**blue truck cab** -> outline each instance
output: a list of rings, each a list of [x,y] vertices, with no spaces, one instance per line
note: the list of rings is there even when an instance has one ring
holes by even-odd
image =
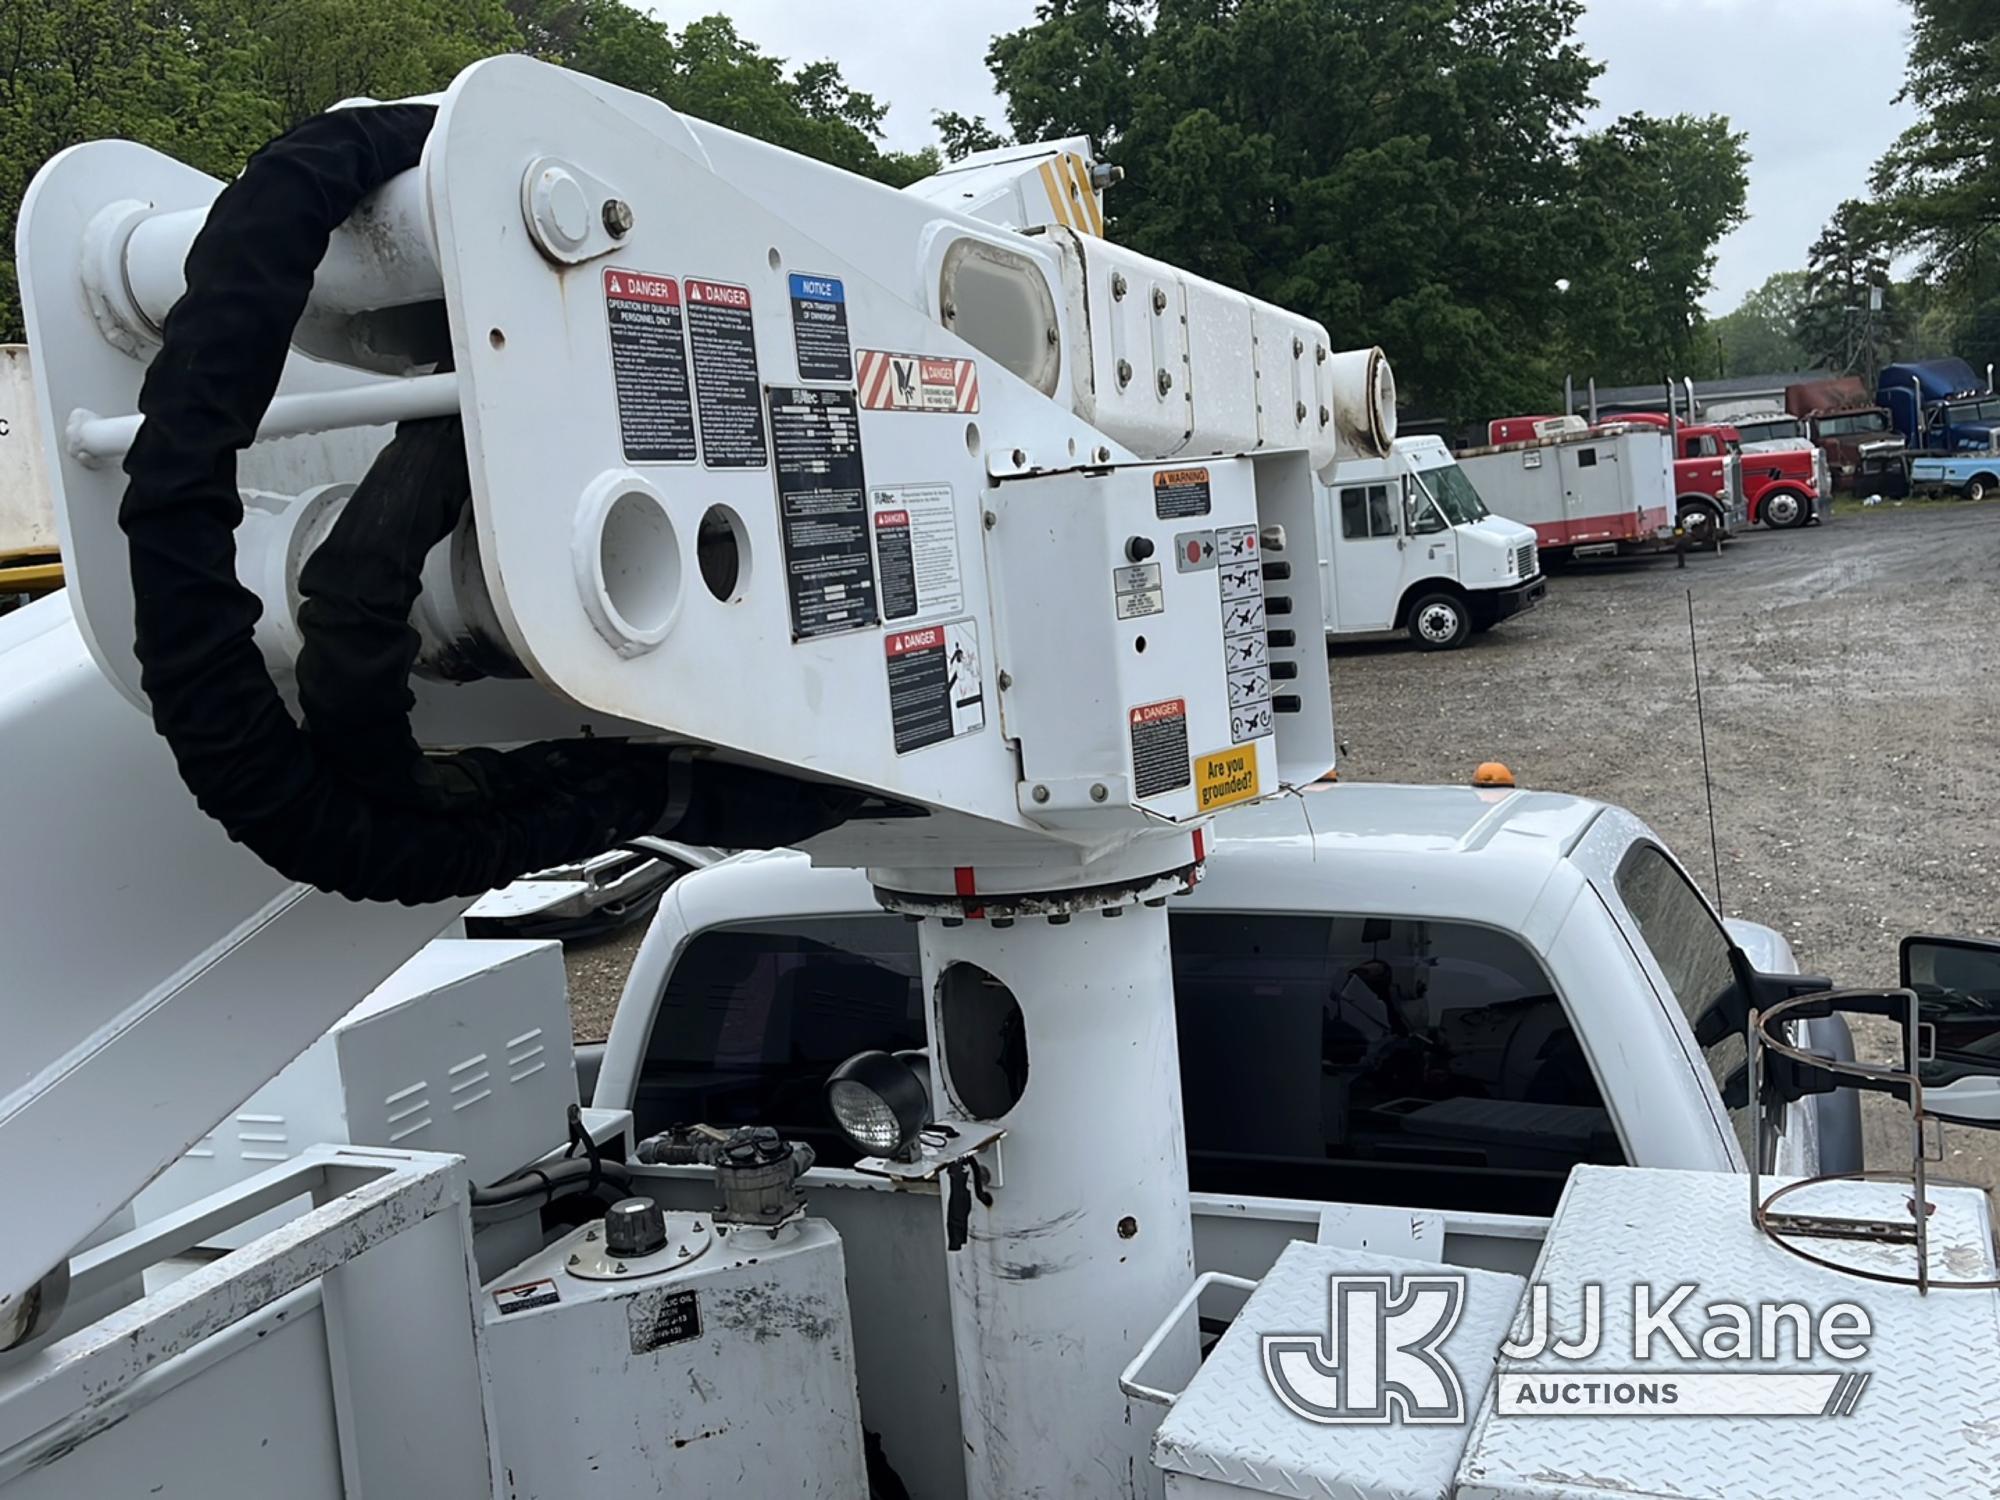
[[[1876,402],[1890,413],[1892,423],[1912,453],[2000,452],[2000,399],[1961,358],[1947,358],[1885,365],[1878,379]]]

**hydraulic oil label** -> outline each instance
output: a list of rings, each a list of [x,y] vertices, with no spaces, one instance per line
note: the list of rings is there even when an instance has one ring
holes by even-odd
[[[1198,755],[1193,762],[1198,811],[1208,812],[1254,798],[1259,794],[1259,778],[1255,745],[1244,745],[1227,750]]]
[[[656,1290],[639,1292],[627,1301],[628,1347],[635,1356],[699,1338],[703,1331],[698,1292],[691,1290]]]
[[[918,629],[890,632],[884,642],[895,753],[904,754],[983,729],[985,721],[982,677],[976,624],[968,619]]]
[[[673,279],[613,267],[602,274],[622,448],[628,463],[693,463],[698,456],[684,339],[684,316],[679,284]]]
[[[1186,700],[1178,698],[1135,706],[1128,715],[1136,799],[1145,799],[1188,786],[1191,781]]]
[[[750,289],[742,286],[689,278],[684,280],[687,321],[704,466],[713,469],[751,469],[764,467],[768,461]]]
[[[848,382],[854,380],[854,367],[847,320],[844,285],[838,278],[790,273],[789,287],[796,356],[800,380]]]
[[[794,641],[870,628],[878,623],[876,586],[855,394],[851,390],[774,387],[768,393],[770,425],[776,455],[775,480]]]

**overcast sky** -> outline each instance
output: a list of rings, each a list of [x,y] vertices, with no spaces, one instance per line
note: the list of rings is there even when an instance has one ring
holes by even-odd
[[[1580,33],[1586,51],[1607,68],[1596,85],[1600,121],[1625,113],[1724,113],[1750,138],[1750,220],[1720,245],[1710,312],[1727,312],[1772,272],[1803,266],[1807,249],[1838,201],[1864,193],[1868,168],[1912,116],[1907,106],[1893,105],[1907,45],[1907,11],[1901,0],[1591,0]],[[653,8],[677,24],[717,9],[730,13],[744,36],[793,63],[832,57],[851,84],[888,103],[887,145],[899,150],[932,143],[931,113],[947,108],[1004,123],[983,58],[990,36],[1031,22],[1031,0],[676,0]]]

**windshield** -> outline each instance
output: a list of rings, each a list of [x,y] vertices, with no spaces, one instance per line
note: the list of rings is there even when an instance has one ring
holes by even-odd
[[[1791,418],[1752,422],[1738,422],[1734,424],[1743,442],[1748,443],[1802,437],[1799,423]]]
[[[1953,421],[1987,420],[2000,421],[2000,398],[1989,398],[1981,400],[1950,403],[1949,410]]]
[[[1887,413],[1879,411],[1871,411],[1838,416],[1819,418],[1817,424],[1820,435],[1824,437],[1852,435],[1886,431],[1889,425]]]
[[[1417,481],[1451,524],[1470,524],[1488,516],[1490,512],[1472,483],[1455,464],[1447,464],[1439,468],[1416,473]]]

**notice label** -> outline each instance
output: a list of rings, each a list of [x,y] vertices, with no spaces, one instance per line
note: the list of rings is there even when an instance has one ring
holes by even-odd
[[[843,282],[836,278],[790,273],[789,287],[798,371],[800,380],[849,382],[855,377],[848,327]]]
[[[629,1299],[627,1314],[630,1352],[635,1356],[700,1337],[702,1325],[697,1292],[691,1290],[643,1292]]]
[[[895,752],[903,754],[983,729],[985,723],[982,679],[976,625],[969,619],[912,630],[892,632],[885,637],[885,652]]]
[[[686,313],[703,461],[711,469],[762,468],[768,461],[762,415],[761,390],[750,293],[746,287],[686,278]]]
[[[1128,714],[1134,776],[1134,796],[1143,799],[1189,786],[1191,778],[1187,731],[1186,700],[1178,698],[1134,707]]]
[[[947,484],[922,484],[879,488],[871,492],[870,499],[880,582],[881,611],[885,621],[954,613],[964,609],[963,582],[951,487]]]
[[[492,1293],[497,1314],[505,1316],[539,1307],[554,1305],[560,1301],[559,1290],[552,1279],[543,1279],[517,1286],[496,1290]]]
[[[1165,612],[1161,582],[1161,568],[1157,562],[1114,568],[1112,575],[1117,619],[1127,620]]]
[[[980,408],[976,361],[968,358],[930,358],[917,355],[862,349],[858,356],[858,384],[864,409],[881,410],[976,413]]]
[[[1194,777],[1198,810],[1207,812],[1256,797],[1259,790],[1257,757],[1254,744],[1196,756],[1194,763]]]
[[[697,457],[694,419],[690,396],[680,287],[674,279],[612,268],[602,274],[623,454],[629,463],[693,463]]]
[[[1273,734],[1274,727],[1268,659],[1268,642],[1259,539],[1253,526],[1219,529],[1215,534],[1232,741],[1240,744]],[[1252,761],[1252,791],[1244,795],[1255,795],[1255,775]]]
[[[879,622],[856,402],[851,390],[772,387],[768,393],[771,434],[776,453],[775,478],[794,641],[868,628]]]
[[[1191,518],[1209,515],[1212,505],[1209,470],[1205,467],[1156,471],[1153,477],[1156,517],[1162,520]]]

